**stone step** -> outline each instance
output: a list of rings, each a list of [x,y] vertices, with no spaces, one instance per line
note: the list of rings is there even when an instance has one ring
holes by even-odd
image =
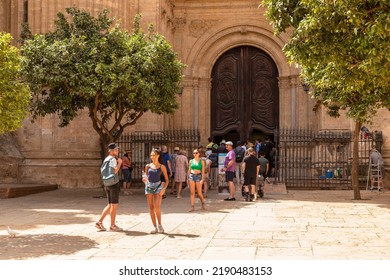
[[[13,198],[38,193],[55,190],[58,189],[58,185],[42,184],[0,184],[0,199]]]

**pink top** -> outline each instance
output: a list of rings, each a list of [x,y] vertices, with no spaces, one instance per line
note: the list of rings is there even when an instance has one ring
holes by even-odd
[[[130,161],[128,157],[124,156],[122,158],[122,169],[128,169],[130,165]]]

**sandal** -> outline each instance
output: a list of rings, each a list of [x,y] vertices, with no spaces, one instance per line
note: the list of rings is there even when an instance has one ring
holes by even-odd
[[[110,227],[110,231],[122,231],[122,228],[121,228],[114,224],[115,225],[111,225]]]
[[[106,229],[103,225],[102,222],[97,222],[95,225],[95,227],[101,231],[106,231]]]
[[[194,212],[195,210],[193,205],[189,211],[190,212]]]
[[[205,208],[205,203],[202,203],[201,205],[201,209],[203,210],[207,210]]]

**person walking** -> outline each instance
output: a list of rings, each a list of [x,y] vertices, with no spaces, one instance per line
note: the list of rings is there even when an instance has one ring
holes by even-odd
[[[130,156],[131,158],[131,154],[128,150],[122,157],[122,166],[123,182],[122,193],[125,195],[130,195],[133,193],[130,191],[131,179],[131,174],[132,168],[131,161]]]
[[[235,165],[235,154],[233,148],[233,144],[231,141],[227,141],[229,142],[226,142],[226,148],[228,151],[224,161],[224,166],[221,171],[226,173],[225,174],[225,179],[228,184],[229,188],[229,197],[223,200],[228,201],[235,201],[235,186],[233,181],[234,177]]]
[[[116,220],[117,210],[119,202],[120,184],[119,182],[114,185],[106,187],[106,185],[104,188],[108,202],[107,206],[103,210],[99,219],[97,223],[96,221],[95,227],[101,231],[105,231],[106,229],[103,224],[105,217],[110,214],[111,223],[110,227],[110,231],[121,231],[122,229],[116,225]],[[116,143],[111,143],[108,145],[108,149],[109,155],[103,160],[103,166],[108,160],[109,164],[109,168],[111,168],[111,173],[118,174],[122,164],[122,159],[117,159],[119,154],[119,148]]]
[[[164,229],[161,222],[161,208],[162,198],[167,188],[169,183],[168,174],[166,168],[163,163],[163,161],[160,150],[155,149],[151,151],[150,156],[152,163],[145,165],[145,175],[142,179],[145,184],[145,193],[149,207],[150,217],[153,224],[154,228],[150,233],[155,234],[159,232],[164,234]],[[161,178],[163,177],[165,180],[165,184],[162,184]]]
[[[259,173],[260,165],[260,163],[257,157],[257,153],[255,149],[253,148],[249,148],[248,151],[248,156],[245,157],[242,166],[242,173],[244,174],[245,198],[246,201],[253,201],[255,197],[255,189],[257,177]],[[250,191],[249,189],[250,186]]]
[[[193,212],[195,210],[194,206],[195,202],[195,189],[201,202],[201,209],[205,211],[204,198],[202,192],[202,187],[205,169],[205,164],[203,160],[201,160],[199,150],[195,149],[193,153],[194,158],[190,160],[189,164],[188,173],[188,178],[190,190],[190,199],[191,207],[189,211],[189,212]]]
[[[183,151],[179,151],[176,158],[176,160],[175,181],[177,193],[177,198],[181,198],[182,196],[182,188],[183,184],[187,179],[188,161],[187,157],[185,156]]]

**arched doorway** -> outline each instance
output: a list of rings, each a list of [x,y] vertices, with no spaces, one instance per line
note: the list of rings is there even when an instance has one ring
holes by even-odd
[[[279,102],[278,71],[275,63],[269,55],[260,49],[250,46],[241,46],[232,49],[224,53],[216,62],[213,68],[212,73],[211,106],[211,134],[217,142],[224,138],[234,141],[239,140],[244,141],[250,138],[263,138],[264,135],[273,136],[273,130],[279,126]]]

